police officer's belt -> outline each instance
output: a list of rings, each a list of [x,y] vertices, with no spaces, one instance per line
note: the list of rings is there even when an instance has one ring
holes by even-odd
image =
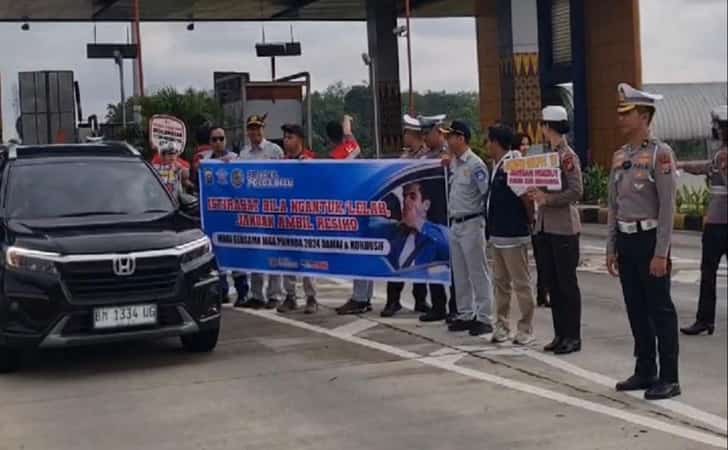
[[[645,219],[647,220],[635,221],[633,222],[617,221],[618,228],[621,233],[628,234],[634,234],[643,231],[649,231],[657,228],[658,224],[658,221],[654,219]]]
[[[450,220],[451,223],[455,223],[457,224],[465,222],[479,217],[483,217],[483,214],[472,214],[461,217],[451,217]]]

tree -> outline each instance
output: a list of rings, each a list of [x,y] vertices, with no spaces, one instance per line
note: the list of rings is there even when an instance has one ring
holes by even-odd
[[[155,114],[165,114],[175,116],[187,125],[188,149],[193,148],[201,143],[196,142],[196,131],[202,127],[219,121],[222,117],[222,109],[212,93],[207,91],[190,89],[180,93],[175,88],[168,87],[159,90],[151,95],[141,98],[132,97],[128,99],[126,108],[127,122],[131,124],[133,120],[133,112],[135,104],[141,106],[142,121],[140,134],[143,138],[143,143],[135,142],[139,146],[143,146],[147,152],[148,121]],[[121,124],[121,104],[108,104],[106,119],[108,123]],[[127,129],[125,136],[130,134]]]

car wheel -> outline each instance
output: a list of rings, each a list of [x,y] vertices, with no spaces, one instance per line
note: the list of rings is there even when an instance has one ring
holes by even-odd
[[[181,336],[181,341],[183,346],[187,351],[197,353],[204,353],[213,351],[217,345],[220,328],[218,327],[213,329],[201,331],[197,333],[188,335]]]
[[[4,347],[0,347],[0,373],[9,373],[17,371],[19,369],[21,361],[21,354],[19,350]]]

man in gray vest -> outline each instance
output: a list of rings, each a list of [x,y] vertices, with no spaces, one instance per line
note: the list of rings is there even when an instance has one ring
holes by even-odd
[[[493,332],[490,318],[492,295],[492,287],[485,250],[485,226],[484,209],[489,183],[488,169],[482,160],[470,149],[471,130],[464,122],[455,120],[444,131],[448,136],[448,143],[451,156],[450,168],[451,174],[448,207],[451,226],[450,231],[451,256],[459,316],[447,328],[453,332],[468,331],[473,337]]]

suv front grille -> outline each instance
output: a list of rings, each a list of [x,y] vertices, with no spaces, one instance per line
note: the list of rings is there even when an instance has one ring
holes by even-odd
[[[136,259],[136,269],[133,275],[121,276],[114,274],[111,259],[98,261],[69,262],[62,265],[62,275],[71,296],[72,303],[80,304],[116,302],[116,301],[165,298],[173,296],[180,271],[179,261],[176,256],[164,256],[160,257],[140,258]]]

